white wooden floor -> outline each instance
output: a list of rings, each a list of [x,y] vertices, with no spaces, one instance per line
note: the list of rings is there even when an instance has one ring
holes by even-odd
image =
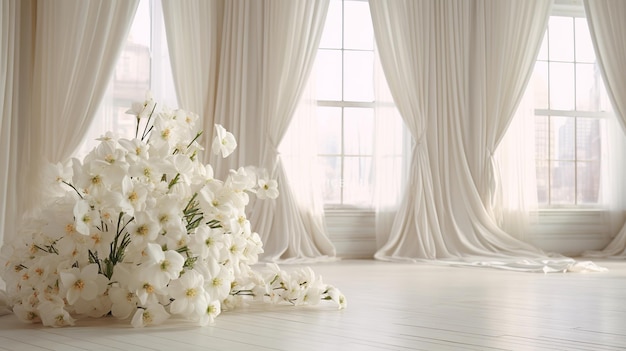
[[[596,262],[610,270],[603,273],[578,273],[550,274],[509,272],[486,268],[445,267],[422,264],[400,264],[364,260],[348,261],[312,265],[315,271],[323,275],[325,281],[338,287],[348,298],[348,309],[339,311],[329,304],[306,308],[287,306],[250,307],[245,310],[226,312],[219,316],[214,326],[200,327],[172,322],[162,326],[136,329],[111,319],[79,321],[76,327],[57,329],[22,324],[12,315],[0,317],[0,350],[233,350],[626,350],[626,262]]]

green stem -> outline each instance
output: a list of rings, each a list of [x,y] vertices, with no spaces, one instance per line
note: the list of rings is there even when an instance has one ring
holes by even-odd
[[[82,200],[83,198],[83,196],[76,187],[72,184],[63,180],[62,183],[65,184],[73,189],[78,195]]]

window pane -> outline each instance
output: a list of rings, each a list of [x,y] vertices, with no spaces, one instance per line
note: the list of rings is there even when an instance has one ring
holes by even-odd
[[[341,79],[342,75],[342,66],[341,51],[337,50],[325,50],[319,49],[315,63],[318,68],[316,70],[316,92],[318,100],[327,100],[342,101],[342,83]]]
[[[592,41],[587,22],[585,18],[575,18],[575,45],[576,61],[579,62],[595,63],[596,59]]]
[[[575,160],[575,118],[571,117],[556,117],[552,116],[550,119],[551,137],[551,144],[552,148],[551,153],[551,159],[562,160]]]
[[[535,156],[537,160],[545,160],[549,159],[549,147],[550,143],[549,124],[549,116],[535,116]]]
[[[576,118],[577,130],[576,129],[577,136],[577,160],[601,160],[601,136],[600,132],[601,128],[602,120],[595,118]]]
[[[379,203],[384,204],[394,204],[397,200],[397,194],[400,194],[402,186],[402,173],[404,160],[402,156],[386,156],[385,158],[376,158],[375,170],[375,174],[391,181],[385,184],[384,190],[377,193]]]
[[[342,2],[339,0],[330,1],[330,2],[325,24],[324,31],[321,38],[319,47],[321,48],[342,49],[342,44],[341,32],[342,30]]]
[[[559,63],[551,62],[549,65],[549,79],[550,109],[561,110],[575,110],[575,94],[574,63]]]
[[[601,171],[606,161],[602,159],[603,145],[606,145],[604,115],[592,113],[610,111],[611,107],[596,60],[593,46],[586,19],[570,17],[552,16],[549,21],[547,35],[542,43],[533,73],[532,80],[537,113],[545,115],[535,115],[535,153],[538,201],[540,205],[548,206],[552,205],[563,206],[598,204],[599,200]],[[570,117],[574,114],[568,111],[585,111],[586,117]]]
[[[344,193],[344,203],[348,203],[358,205],[367,205],[371,204],[373,190],[372,181],[372,161],[371,157],[346,157],[344,160],[344,177],[343,181]]]
[[[536,178],[537,188],[537,195],[538,205],[545,205],[549,204],[548,199],[549,201],[549,161],[536,161]]]
[[[336,155],[341,154],[341,134],[342,130],[341,109],[340,107],[318,107],[317,110],[318,132],[318,153],[324,155]]]
[[[344,101],[350,101],[370,102],[374,100],[373,68],[374,56],[373,52],[369,51],[344,51],[344,65],[345,69],[344,80]]]
[[[534,91],[535,108],[540,109],[548,109],[549,88],[548,79],[549,77],[548,62],[538,61],[535,65],[532,78],[532,82]]]
[[[576,109],[579,111],[601,111],[602,100],[601,96],[603,92],[602,80],[599,72],[595,64],[582,63],[584,64],[576,64]]]
[[[344,29],[344,49],[373,50],[374,46],[373,26],[372,25],[368,1],[345,1],[344,6],[345,10],[344,15],[345,24]]]
[[[405,147],[404,134],[406,127],[399,112],[396,107],[383,107],[380,106],[376,108],[375,114],[385,117],[383,121],[379,120],[378,125],[375,121],[374,123],[375,146],[377,155],[402,155]]]
[[[571,161],[551,161],[551,182],[550,203],[556,205],[575,205],[575,162]]]
[[[319,167],[323,181],[322,190],[324,203],[329,204],[341,204],[341,189],[342,185],[341,172],[341,157],[331,157],[319,156]]]
[[[348,155],[372,155],[374,142],[373,138],[374,134],[374,113],[373,108],[344,108],[344,153]]]
[[[600,183],[600,161],[581,162],[577,163],[577,204],[597,204],[599,199]]]
[[[549,59],[552,61],[561,61],[574,62],[574,25],[572,17],[563,17],[551,16],[549,22],[548,32],[549,38]]]

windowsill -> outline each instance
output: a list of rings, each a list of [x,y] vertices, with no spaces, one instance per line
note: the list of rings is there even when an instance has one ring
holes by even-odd
[[[343,206],[328,206],[324,208],[324,212],[330,215],[353,214],[375,214],[375,209],[370,207],[348,206]]]
[[[597,207],[589,207],[585,208],[581,207],[554,207],[550,208],[540,208],[530,212],[536,214],[579,214],[583,213],[592,214],[603,213],[609,211],[605,208]]]
[[[554,207],[552,208],[541,208],[530,212],[534,214],[565,214],[572,213],[570,214],[590,213],[602,213],[607,211],[607,208],[593,207],[584,208],[578,207]],[[349,206],[327,206],[323,209],[325,213],[339,214],[344,213],[375,213],[375,209],[371,207]]]

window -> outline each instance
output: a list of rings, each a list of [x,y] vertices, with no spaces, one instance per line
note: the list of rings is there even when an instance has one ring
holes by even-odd
[[[544,208],[567,207],[593,207],[600,204],[601,165],[603,152],[604,138],[607,138],[606,128],[606,120],[610,115],[610,105],[596,60],[592,42],[582,6],[579,9],[583,12],[565,14],[559,13],[557,5],[555,15],[551,16],[535,66],[532,79],[535,105],[535,152],[537,179],[537,193],[539,206]]]
[[[381,106],[387,107],[384,114],[389,114],[397,127],[394,132],[402,135],[402,123],[391,99],[381,100],[379,90],[384,81],[376,56],[373,30],[368,2],[361,0],[331,0],[324,31],[321,39],[314,70],[314,78],[316,82],[317,118],[320,134],[318,142],[318,156],[323,179],[323,197],[326,207],[371,207],[374,191],[374,167],[377,162],[375,146],[378,130],[377,119],[381,114]],[[397,158],[401,158],[403,138],[391,138],[385,147],[394,151]],[[398,166],[401,162],[387,158],[387,162]]]
[[[98,113],[90,128],[84,142],[74,156],[83,157],[99,142],[95,140],[107,131],[112,131],[125,138],[133,138],[135,134],[135,116],[125,114],[133,102],[142,101],[146,98],[146,92],[151,91],[156,100],[166,104],[171,108],[176,108],[177,104],[170,65],[161,6],[160,1],[148,0],[141,0],[137,9],[134,20],[110,81]]]

